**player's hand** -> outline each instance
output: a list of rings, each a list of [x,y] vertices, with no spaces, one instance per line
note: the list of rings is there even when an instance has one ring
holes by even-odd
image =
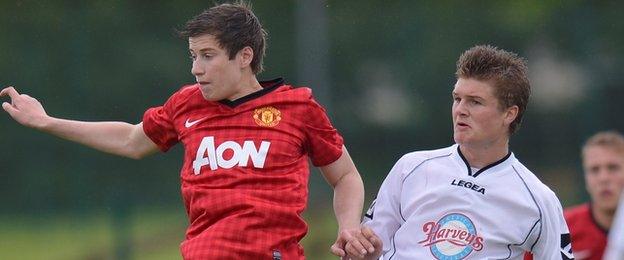
[[[349,240],[345,246],[345,250],[347,253],[347,259],[354,260],[375,260],[379,258],[382,254],[383,244],[380,238],[368,227],[362,226],[360,235],[357,236],[357,240]],[[367,248],[366,252],[360,250],[360,245]]]
[[[331,252],[335,255],[340,257],[343,259],[351,259],[351,257],[357,257],[362,258],[375,252],[376,248],[362,232],[365,228],[357,228],[353,229],[345,229],[340,231],[337,238],[336,242],[331,246]],[[366,228],[368,233],[369,238],[371,235],[375,237],[374,232],[368,228]],[[377,242],[378,240],[381,244],[381,240],[377,238]],[[379,250],[381,253],[381,245]]]
[[[40,102],[37,100],[25,94],[20,94],[12,87],[8,87],[0,90],[0,97],[7,96],[11,99],[11,102],[3,102],[2,107],[9,115],[19,123],[25,126],[36,128],[41,128],[44,124],[45,120],[49,118]]]
[[[341,259],[347,259],[347,253],[345,247],[349,241],[354,240],[358,241],[357,236],[361,236],[361,231],[359,227],[358,228],[346,229],[340,230],[338,234],[337,238],[335,242],[331,247],[331,252],[335,255],[341,257]],[[360,248],[357,248],[365,251],[361,253],[366,254],[366,249],[359,243]]]

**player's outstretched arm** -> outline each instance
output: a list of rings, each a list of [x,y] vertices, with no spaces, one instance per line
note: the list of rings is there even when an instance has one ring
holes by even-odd
[[[334,198],[333,205],[339,228],[337,240],[331,247],[331,252],[338,256],[345,256],[344,247],[349,238],[360,233],[360,218],[363,206],[364,194],[364,189],[362,180],[354,164],[345,147],[343,145],[343,152],[340,158],[328,165],[319,167],[324,177],[334,190]],[[373,247],[368,245],[367,249]]]
[[[40,102],[34,98],[24,94],[20,94],[12,87],[8,87],[0,90],[0,97],[8,96],[12,102],[3,102],[2,107],[12,118],[22,125],[43,131],[71,141],[77,142],[102,151],[118,155],[136,159],[141,158],[158,150],[157,146],[147,137],[143,131],[141,123],[134,125],[123,122],[87,122],[61,119],[48,116]]]

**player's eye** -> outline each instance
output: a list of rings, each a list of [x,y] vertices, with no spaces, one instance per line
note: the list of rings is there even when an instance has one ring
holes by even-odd
[[[600,169],[600,167],[596,166],[592,166],[594,167],[590,167],[588,170],[588,173],[594,175],[598,174],[598,173]]]
[[[479,105],[482,104],[480,101],[476,100],[471,100],[471,104],[475,105]]]
[[[196,59],[196,55],[192,54],[190,54],[189,57],[190,60],[195,61]]]
[[[616,164],[609,164],[607,167],[609,171],[613,171],[612,172],[620,170],[620,165]]]

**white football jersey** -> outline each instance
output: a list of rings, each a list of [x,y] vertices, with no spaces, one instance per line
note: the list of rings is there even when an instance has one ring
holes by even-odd
[[[467,259],[522,259],[525,251],[532,251],[535,259],[573,259],[568,230],[557,196],[510,153],[504,158],[479,170],[471,169],[456,145],[439,150],[414,152],[404,155],[394,166],[384,181],[376,198],[365,216],[364,223],[373,229],[383,242],[383,259],[437,259],[444,260]]]
[[[609,236],[605,253],[604,260],[620,260],[624,259],[624,192],[620,196],[619,204],[614,220],[613,224],[609,232]]]

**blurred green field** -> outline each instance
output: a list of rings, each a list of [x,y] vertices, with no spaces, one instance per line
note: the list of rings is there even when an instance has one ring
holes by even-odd
[[[59,215],[49,214],[38,216],[29,215],[25,216],[0,216],[0,259],[116,259],[115,250],[116,239],[113,219],[109,211],[99,212],[68,214]],[[131,259],[179,259],[178,244],[183,236],[183,232],[186,221],[183,215],[178,214],[177,210],[140,210],[130,216],[129,220],[129,243]]]
[[[90,260],[107,259],[119,259],[115,252],[116,245],[120,240],[115,230],[115,222],[110,211],[68,214],[20,215],[0,215],[0,259],[42,259],[59,260],[86,259]],[[177,207],[169,209],[148,209],[134,210],[126,220],[129,227],[123,230],[128,232],[128,259],[144,260],[161,260],[181,259],[178,246],[183,237],[187,221],[183,211]],[[331,212],[312,212],[305,215],[311,227],[309,233],[303,241],[308,259],[332,259],[328,249],[335,239],[336,224]]]

